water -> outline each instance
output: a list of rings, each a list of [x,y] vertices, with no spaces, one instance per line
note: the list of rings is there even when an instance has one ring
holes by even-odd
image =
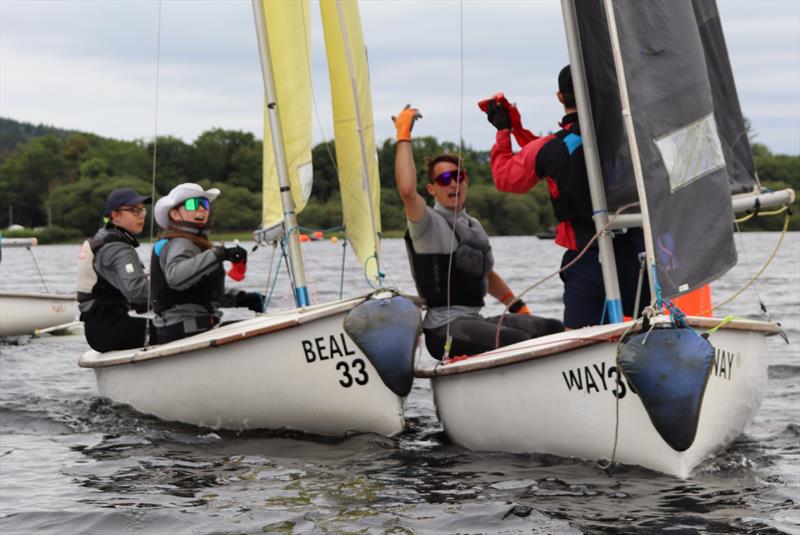
[[[77,368],[77,357],[88,348],[80,335],[0,341],[0,531],[4,533],[330,533],[357,532],[391,534],[427,533],[655,533],[800,533],[800,234],[792,233],[756,287],[773,318],[783,324],[792,344],[786,345],[777,336],[770,339],[769,391],[753,424],[728,449],[702,465],[690,480],[683,481],[636,467],[617,467],[607,474],[593,463],[545,456],[471,452],[448,442],[438,422],[428,380],[417,380],[407,402],[408,429],[397,438],[363,435],[338,440],[262,432],[238,435],[161,422],[98,398],[93,371]],[[517,292],[557,266],[561,251],[552,243],[531,238],[494,238],[498,270]],[[329,242],[303,244],[313,298],[323,300],[338,298],[342,248]],[[50,292],[73,292],[78,246],[42,246],[32,249]],[[43,287],[30,253],[23,249],[3,250],[0,289],[39,292]],[[413,292],[402,240],[385,241],[386,270],[399,290]],[[537,314],[559,316],[561,284],[554,278],[525,298]],[[751,271],[756,271],[768,257],[780,234],[760,233],[743,236]],[[260,249],[251,255],[248,278],[235,285],[250,290],[263,289],[271,251]],[[718,302],[741,287],[750,275],[742,253],[740,264],[713,288]],[[758,296],[753,288],[719,313],[758,314]],[[345,295],[354,295],[368,286],[355,269],[345,277]],[[271,306],[290,307],[284,268]],[[356,260],[347,253],[346,266],[355,268]],[[486,313],[498,313],[501,307],[491,304]],[[228,317],[245,317],[248,313],[237,311]]]

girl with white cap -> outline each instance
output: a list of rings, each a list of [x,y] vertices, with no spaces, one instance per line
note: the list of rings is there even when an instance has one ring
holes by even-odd
[[[218,307],[245,307],[257,312],[263,312],[265,299],[262,293],[225,290],[223,261],[244,262],[247,256],[246,250],[238,245],[229,247],[215,246],[208,240],[207,233],[210,227],[211,204],[220,193],[220,189],[213,188],[206,190],[196,183],[184,183],[175,187],[155,204],[155,220],[165,230],[153,248],[151,263],[152,304],[157,316],[154,321],[159,342],[164,343],[208,330],[218,324],[222,315]]]

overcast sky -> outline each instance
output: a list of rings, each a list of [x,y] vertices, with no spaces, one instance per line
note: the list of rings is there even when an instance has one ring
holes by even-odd
[[[420,108],[424,117],[413,133],[456,142],[461,137],[474,148],[489,149],[495,132],[477,108],[476,101],[502,90],[520,107],[525,125],[536,132],[554,130],[562,112],[554,97],[556,72],[568,62],[559,2],[550,0],[529,1],[361,0],[360,7],[370,63],[377,142],[395,134],[389,117],[409,102]],[[90,1],[0,0],[0,115],[18,120],[90,132],[120,139],[151,139],[154,133],[159,3],[145,0]],[[162,0],[158,132],[191,141],[211,127],[251,131],[261,138],[263,92],[250,0]],[[776,153],[800,154],[800,0],[718,0],[719,7],[744,115],[751,120],[759,141]],[[314,81],[319,124],[315,124],[315,142],[332,136],[327,74],[322,51],[317,5],[313,6]]]

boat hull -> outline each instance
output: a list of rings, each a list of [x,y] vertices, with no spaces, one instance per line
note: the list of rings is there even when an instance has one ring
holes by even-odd
[[[715,349],[715,361],[704,396],[695,441],[685,452],[674,451],[661,437],[653,426],[645,408],[623,376],[617,385],[616,344],[615,339],[549,353],[525,360],[518,356],[517,362],[491,367],[465,361],[453,364],[472,370],[444,375],[424,374],[431,377],[437,411],[445,431],[452,441],[474,450],[546,453],[589,460],[612,459],[620,463],[638,465],[683,478],[708,456],[736,438],[753,418],[763,398],[767,381],[766,342],[767,331],[720,329],[709,338]],[[608,337],[608,326],[563,333],[549,337],[565,348],[577,345],[588,339]],[[540,353],[547,340],[540,339],[531,343]],[[493,357],[477,357],[490,364]]]
[[[403,407],[404,399],[392,393],[381,381],[376,370],[343,330],[343,321],[348,311],[362,300],[357,300],[257,318],[240,322],[145,351],[98,353],[89,351],[81,359],[79,365],[94,368],[100,394],[116,402],[128,404],[137,410],[163,419],[217,429],[289,429],[318,434],[336,436],[356,432],[373,432],[388,436],[398,434],[404,427]]]
[[[75,321],[77,314],[77,303],[74,295],[68,295],[37,293],[18,293],[0,292],[0,337],[24,335],[33,335],[37,329],[43,329]]]

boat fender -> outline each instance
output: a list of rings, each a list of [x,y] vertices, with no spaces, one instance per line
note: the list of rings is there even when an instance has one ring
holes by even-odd
[[[421,330],[421,317],[419,309],[408,299],[395,294],[392,298],[370,298],[353,308],[344,319],[344,329],[374,366],[385,385],[397,395],[403,397],[407,396],[411,389],[413,380],[413,362]]]
[[[708,340],[689,328],[656,328],[632,336],[621,344],[618,353],[618,364],[627,380],[638,394],[655,428],[668,445],[677,451],[685,451],[694,443],[704,394],[714,363],[714,349]]]

